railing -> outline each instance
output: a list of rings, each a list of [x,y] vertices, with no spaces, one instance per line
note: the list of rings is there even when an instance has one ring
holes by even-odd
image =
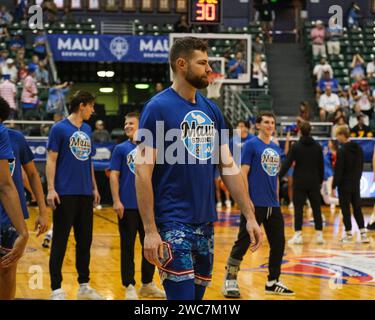
[[[135,33],[135,23],[132,21],[123,22],[123,21],[114,22],[110,22],[102,21],[101,24],[101,34],[130,34],[134,35]]]

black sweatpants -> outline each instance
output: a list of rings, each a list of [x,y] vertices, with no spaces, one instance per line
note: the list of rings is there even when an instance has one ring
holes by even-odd
[[[293,188],[293,196],[294,212],[295,216],[294,221],[295,231],[301,231],[303,222],[303,208],[306,202],[306,199],[309,199],[313,213],[315,228],[315,230],[321,231],[323,229],[322,222],[321,206],[321,202],[320,187],[314,187],[316,188],[303,189],[297,188]]]
[[[63,279],[61,271],[69,237],[72,226],[73,226],[76,245],[76,267],[78,274],[78,283],[89,283],[89,276],[90,250],[92,241],[93,223],[93,197],[81,195],[70,195],[68,196],[60,196],[60,201],[53,213],[53,233],[49,265],[50,271],[51,285],[52,291],[61,288],[61,283]]]
[[[256,219],[259,225],[264,224],[264,228],[270,245],[269,266],[269,272],[268,279],[269,281],[278,280],[281,273],[281,265],[285,247],[284,221],[281,212],[280,207],[255,207],[255,213]],[[237,260],[242,261],[250,245],[250,237],[246,229],[246,218],[241,214],[239,231],[237,239],[231,251],[230,257]]]
[[[144,256],[143,243],[145,234],[142,221],[138,209],[125,209],[124,214],[122,219],[118,219],[118,223],[120,235],[121,255],[121,268],[122,284],[127,287],[129,284],[135,285],[135,281],[134,276],[135,272],[134,263],[134,249],[136,236],[138,231],[142,249],[141,279],[143,284],[146,284],[152,282],[155,269],[155,266],[148,262]]]
[[[339,199],[339,203],[343,216],[343,220],[345,227],[345,231],[352,231],[351,214],[351,210],[350,206],[352,204],[354,217],[357,223],[359,229],[364,229],[364,218],[361,209],[360,188],[355,191],[349,191],[343,190],[339,188],[338,191]]]

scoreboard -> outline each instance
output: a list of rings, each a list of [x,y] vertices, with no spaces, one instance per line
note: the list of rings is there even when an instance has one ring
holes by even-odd
[[[192,24],[221,24],[222,20],[222,6],[223,0],[189,0],[189,22]]]

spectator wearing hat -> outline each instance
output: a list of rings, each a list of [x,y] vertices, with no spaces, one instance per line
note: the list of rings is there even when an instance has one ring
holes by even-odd
[[[0,83],[0,97],[1,97],[6,100],[10,107],[11,111],[10,115],[7,119],[16,119],[17,117],[17,109],[16,98],[17,90],[15,84],[11,81],[10,80],[10,76],[8,73],[7,75],[3,75],[3,82]]]
[[[329,72],[329,75],[331,79],[333,76],[333,70],[331,66],[327,61],[326,58],[322,57],[319,62],[314,68],[313,71],[313,75],[315,76],[317,81],[320,81],[324,72]]]
[[[312,45],[313,55],[315,57],[321,56],[326,57],[325,36],[326,36],[325,32],[325,28],[322,21],[317,19],[315,27],[311,30]]]
[[[21,98],[23,116],[26,120],[29,114],[32,114],[36,112],[38,101],[38,91],[36,83],[36,72],[37,66],[34,64],[30,64],[28,67],[28,75],[25,79],[23,84],[23,88]]]
[[[320,96],[319,102],[319,106],[320,112],[319,110],[320,120],[323,121],[332,121],[336,112],[340,107],[340,101],[338,95],[332,92],[332,89],[330,85],[327,85],[325,89],[325,93]]]
[[[17,83],[18,79],[18,71],[16,67],[13,59],[9,58],[8,58],[4,67],[1,68],[1,74],[4,75],[8,75],[10,76],[10,80],[14,83]]]
[[[365,138],[367,137],[368,138],[373,137],[373,133],[369,126],[368,127],[365,123],[365,115],[363,114],[359,114],[357,117],[358,123],[350,130],[351,132],[351,137]]]

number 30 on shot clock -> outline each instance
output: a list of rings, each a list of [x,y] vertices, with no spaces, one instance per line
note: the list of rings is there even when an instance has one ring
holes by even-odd
[[[222,4],[223,0],[189,0],[189,17],[190,23],[195,24],[220,24],[222,21]]]

